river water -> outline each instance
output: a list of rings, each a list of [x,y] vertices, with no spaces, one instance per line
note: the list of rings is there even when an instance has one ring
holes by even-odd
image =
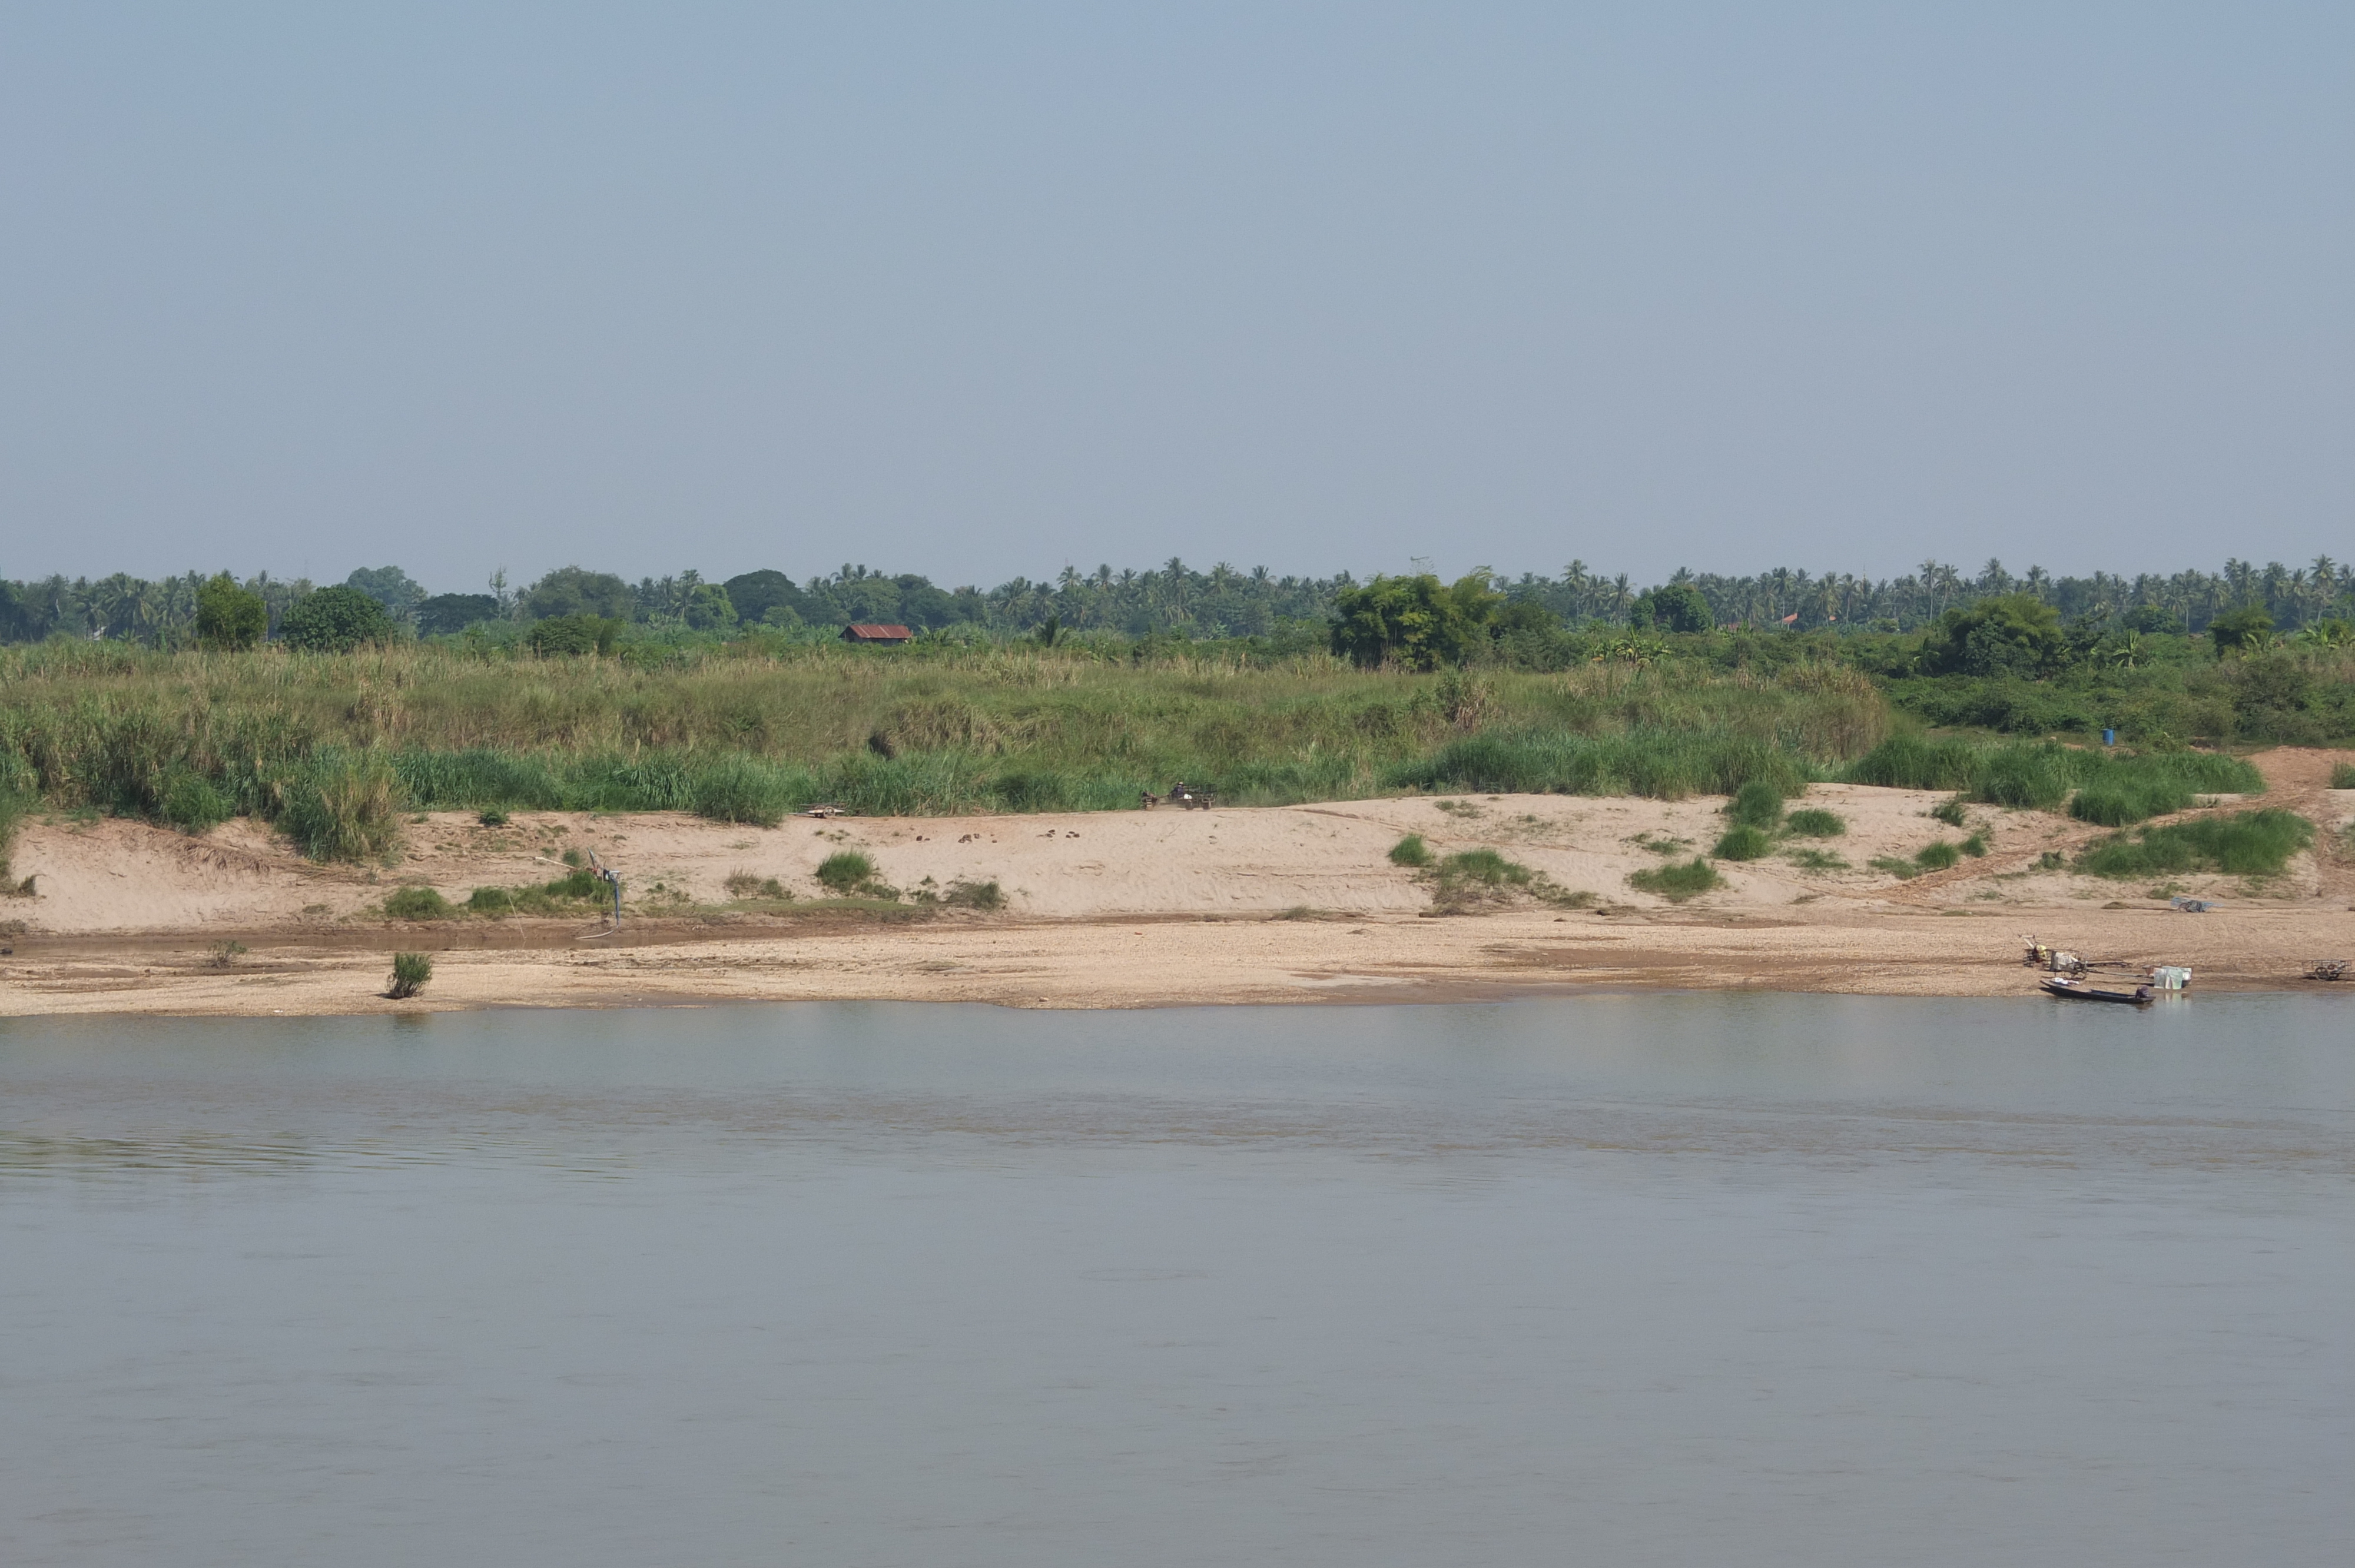
[[[0,1560],[12,1564],[1429,1564],[2346,1563],[2355,1510],[2355,1029],[2335,998],[2218,996],[2158,1007],[1712,994],[1447,1006],[1070,1013],[877,1004],[319,1020],[0,1022]]]

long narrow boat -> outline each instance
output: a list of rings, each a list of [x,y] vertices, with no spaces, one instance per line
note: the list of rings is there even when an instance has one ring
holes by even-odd
[[[2148,986],[2141,986],[2130,991],[2099,988],[2068,977],[2046,977],[2040,981],[2042,991],[2056,997],[2145,1006],[2153,1001],[2152,991]]]

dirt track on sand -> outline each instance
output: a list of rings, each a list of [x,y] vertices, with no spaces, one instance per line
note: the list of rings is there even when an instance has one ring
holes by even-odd
[[[2322,830],[2317,851],[2261,888],[2225,877],[2180,878],[2170,889],[2218,901],[2215,914],[2181,916],[2150,888],[2035,869],[2048,851],[2073,852],[2099,832],[2053,815],[1971,808],[1991,853],[1908,881],[1869,864],[1963,834],[1928,817],[1934,793],[1818,785],[1800,803],[1837,810],[1849,831],[1744,864],[1720,863],[1728,886],[1680,906],[1629,889],[1627,874],[1708,850],[1725,824],[1717,798],[1678,802],[1536,796],[1397,799],[1280,808],[944,819],[796,820],[766,831],[666,815],[600,818],[530,812],[498,829],[448,812],[410,824],[403,860],[375,870],[309,865],[254,824],[235,821],[197,839],[125,821],[29,823],[13,858],[37,895],[0,902],[0,1012],[357,1013],[405,1009],[865,998],[1100,1007],[1518,994],[1570,987],[1716,987],[1902,994],[2009,994],[2033,985],[2017,959],[2022,933],[2098,958],[2190,964],[2201,989],[2294,988],[2310,959],[2355,957],[2355,865],[2343,852],[2355,794],[2327,788],[2336,753],[2277,750],[2255,758],[2271,785],[2264,802],[2301,811]],[[588,918],[389,922],[380,904],[402,882],[432,886],[457,902],[477,885],[524,885],[561,874],[564,849],[593,849],[627,876],[631,913],[617,935]],[[1532,903],[1433,918],[1428,881],[1389,863],[1389,848],[1412,831],[1441,853],[1487,845],[1601,904],[1584,910]],[[815,864],[839,848],[868,853],[884,879],[905,891],[995,880],[1007,899],[1002,913],[912,909],[913,919],[814,906]],[[378,996],[393,948],[433,952],[437,974],[423,997],[395,1003]],[[730,876],[775,880],[800,902],[730,904]],[[1835,852],[1849,869],[1803,870],[1788,851]]]

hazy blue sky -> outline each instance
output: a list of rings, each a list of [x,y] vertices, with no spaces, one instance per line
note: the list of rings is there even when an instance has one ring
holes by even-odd
[[[1887,575],[1924,558],[2155,569],[2355,548],[2355,5],[0,5],[0,576],[229,567],[327,577],[391,560],[442,589],[578,560],[630,574],[870,564],[962,583],[1167,558],[1299,571],[1591,566],[1637,575],[1792,564]]]

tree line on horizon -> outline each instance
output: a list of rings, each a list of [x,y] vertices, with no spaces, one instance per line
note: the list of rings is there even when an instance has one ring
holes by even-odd
[[[102,638],[165,647],[192,645],[209,590],[215,626],[229,613],[250,631],[230,641],[288,640],[300,647],[389,635],[547,638],[556,628],[605,644],[630,628],[719,635],[749,627],[814,641],[855,622],[901,623],[921,633],[964,630],[985,638],[1093,633],[1183,640],[1266,637],[1287,626],[1344,627],[1375,600],[1403,606],[1475,593],[1507,615],[1580,626],[1687,631],[1721,628],[1915,631],[1980,600],[2022,598],[2043,603],[2070,623],[2134,622],[2139,630],[2201,633],[2222,616],[2257,609],[2284,631],[2355,616],[2355,569],[2323,556],[2300,567],[2229,559],[2221,572],[2053,577],[2039,567],[2015,577],[1992,558],[1976,575],[1934,561],[1890,579],[1785,568],[1742,577],[1682,571],[1639,591],[1625,574],[1604,577],[1574,559],[1559,575],[1474,573],[1449,588],[1427,571],[1359,580],[1345,570],[1327,577],[1273,575],[1267,567],[1190,569],[1175,556],[1155,569],[1067,568],[1051,580],[1018,577],[993,588],[938,587],[922,574],[887,574],[857,564],[800,580],[769,568],[709,581],[695,571],[637,580],[567,565],[517,588],[496,573],[480,592],[432,592],[397,566],[361,569],[325,588],[304,579],[197,572],[149,581],[120,573],[100,579],[0,580],[0,642]]]

